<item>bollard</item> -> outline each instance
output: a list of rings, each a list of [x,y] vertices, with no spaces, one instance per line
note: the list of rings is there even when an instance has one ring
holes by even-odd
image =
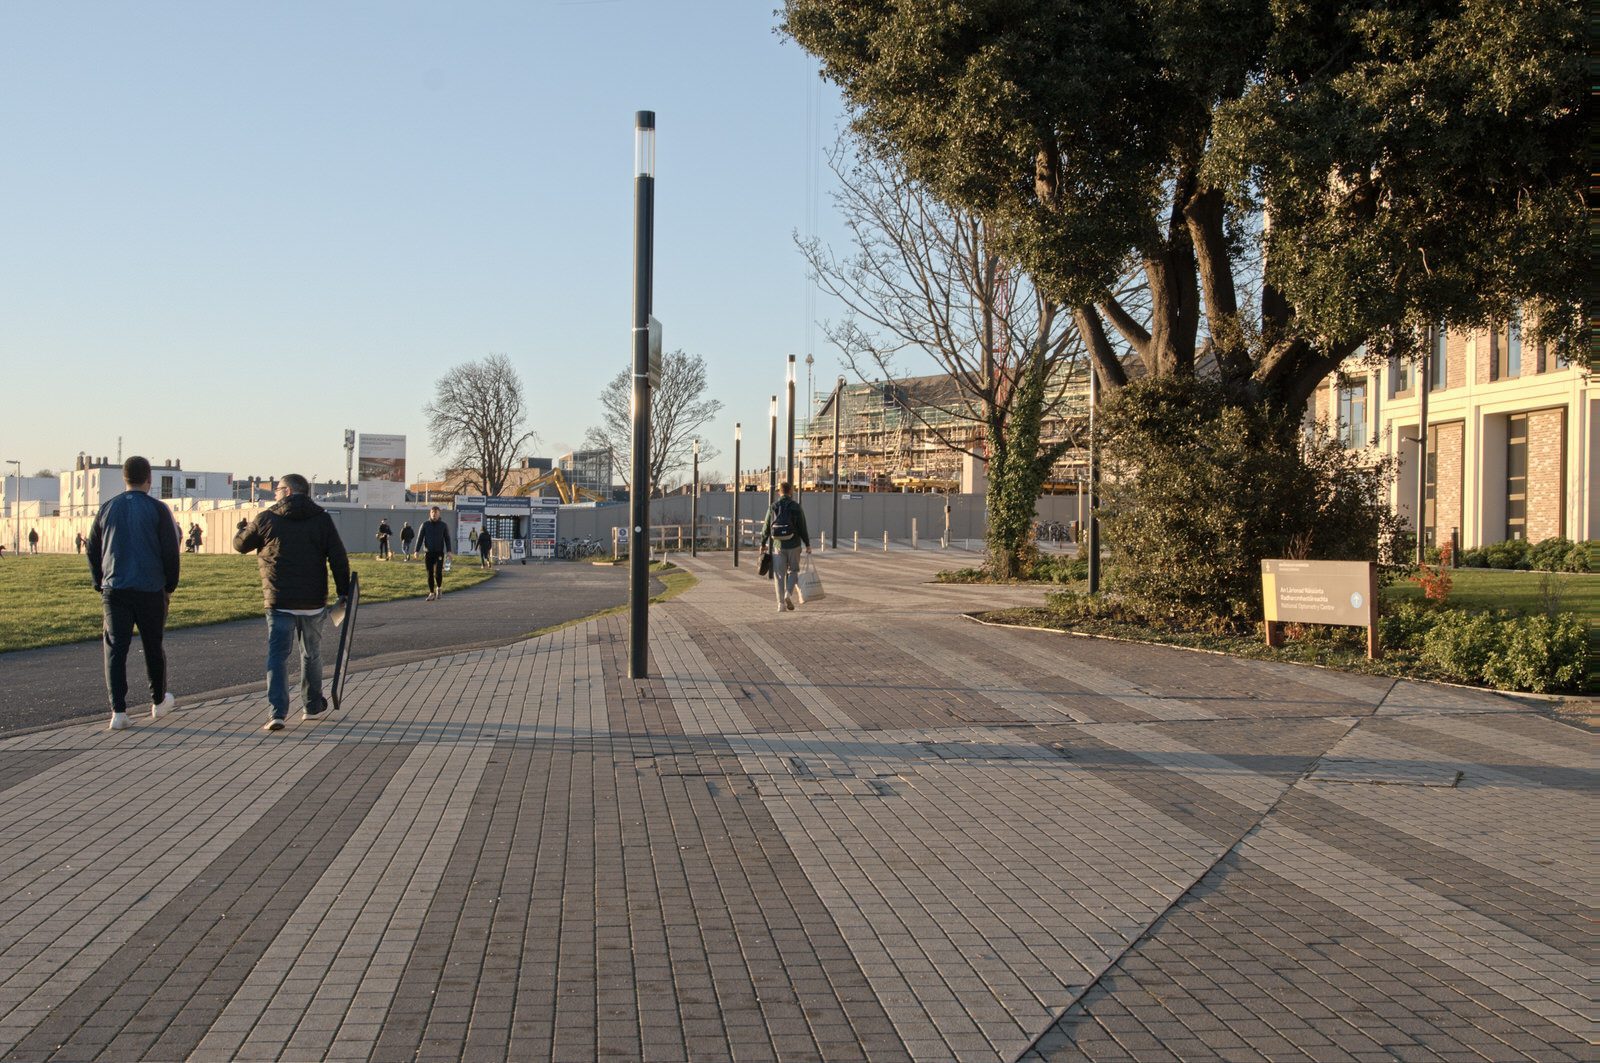
[[[883,535],[883,551],[888,553],[889,547],[889,534],[886,529]]]
[[[949,545],[948,536],[944,537],[941,537],[941,549],[948,549]]]
[[[853,532],[853,546],[852,548],[854,552],[859,552],[859,530]]]
[[[917,518],[913,517],[911,520],[911,526],[910,547],[915,551],[918,547],[918,535]]]
[[[820,531],[820,551],[825,552],[827,549],[827,531]]]

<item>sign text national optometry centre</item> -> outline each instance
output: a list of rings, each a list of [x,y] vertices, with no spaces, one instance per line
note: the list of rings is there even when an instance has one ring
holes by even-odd
[[[1267,559],[1262,561],[1263,603],[1269,645],[1277,645],[1278,625],[1284,623],[1323,624],[1356,626],[1369,628],[1369,655],[1376,656],[1378,648],[1376,643],[1377,595],[1376,566],[1369,562],[1312,561]]]

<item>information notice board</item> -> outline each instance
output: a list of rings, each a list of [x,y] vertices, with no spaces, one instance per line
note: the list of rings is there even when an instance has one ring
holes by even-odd
[[[536,560],[551,560],[555,558],[558,533],[559,499],[533,499],[534,504],[530,512],[527,539],[527,557]]]

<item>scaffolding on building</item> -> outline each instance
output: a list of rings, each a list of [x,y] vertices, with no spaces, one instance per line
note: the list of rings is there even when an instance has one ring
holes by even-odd
[[[967,452],[984,453],[984,426],[968,409],[955,379],[947,374],[843,385],[840,394],[839,477],[850,490],[906,491],[958,489]],[[834,391],[822,396],[813,415],[797,428],[797,440],[803,439],[806,489],[831,486],[833,477]],[[1063,374],[1057,384],[1059,400],[1042,429],[1045,442],[1078,437],[1087,418],[1087,376]],[[1087,460],[1082,449],[1069,449],[1053,470],[1045,490],[1073,491]]]

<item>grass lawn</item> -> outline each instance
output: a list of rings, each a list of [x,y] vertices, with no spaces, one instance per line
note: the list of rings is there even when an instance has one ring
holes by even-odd
[[[39,555],[5,558],[0,565],[0,653],[99,638],[102,624],[101,598],[93,593],[86,560],[78,555]],[[257,559],[253,556],[212,554],[183,555],[181,583],[172,600],[167,627],[180,628],[263,616],[263,599]],[[420,562],[378,562],[372,553],[351,555],[352,570],[360,576],[363,603],[419,597],[427,593],[425,569]],[[446,581],[446,594],[485,581],[493,574],[474,565],[457,563]]]
[[[1451,605],[1479,609],[1499,608],[1531,613],[1545,611],[1545,585],[1549,586],[1561,609],[1585,615],[1592,623],[1600,619],[1600,573],[1550,573],[1508,570],[1463,568],[1451,570],[1452,588],[1447,602]],[[1420,600],[1423,592],[1418,585],[1408,581],[1385,590],[1384,597],[1390,600]]]

